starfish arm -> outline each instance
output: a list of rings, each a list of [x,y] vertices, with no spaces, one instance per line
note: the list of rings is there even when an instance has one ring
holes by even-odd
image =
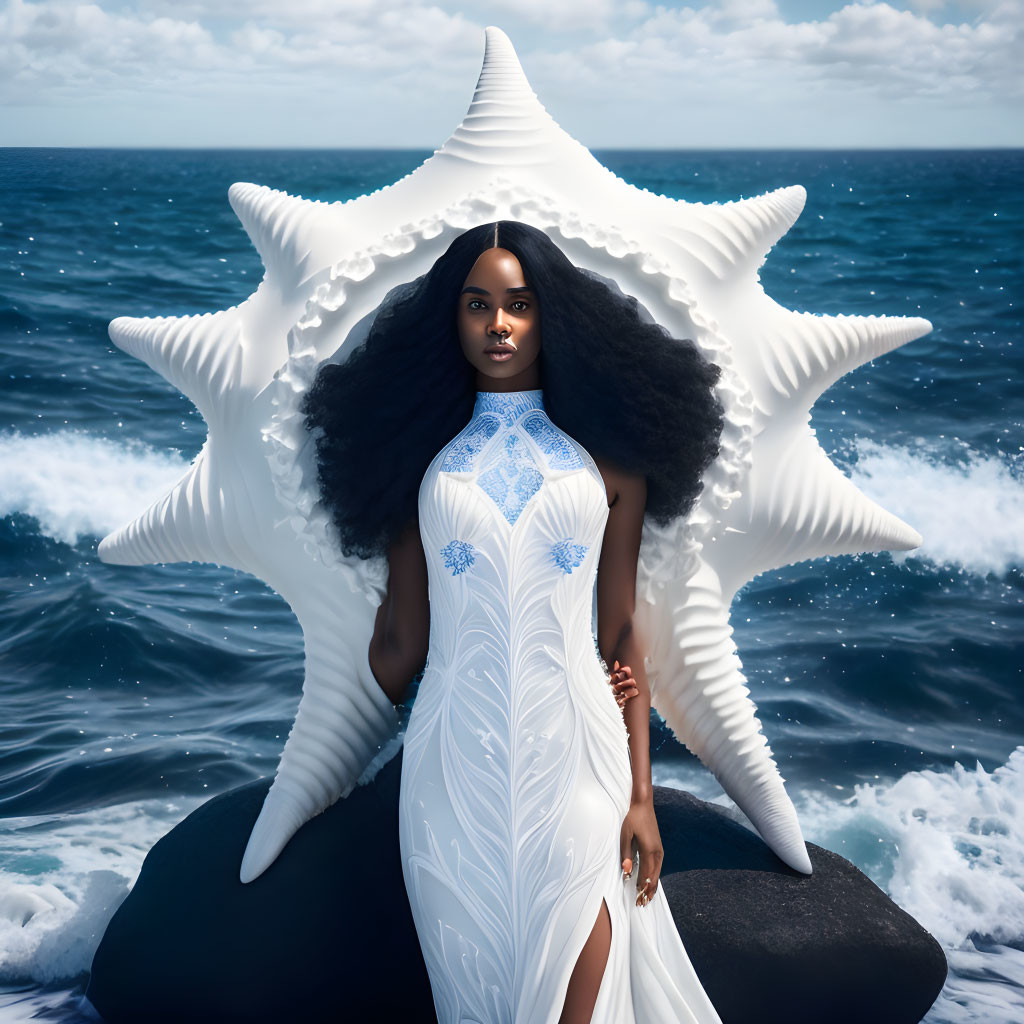
[[[110,323],[109,332],[111,339],[119,348],[143,361],[172,384],[193,402],[208,424],[220,422],[230,414],[230,406],[236,394],[242,372],[241,315],[237,307],[222,312],[192,316],[141,318],[120,317]]]
[[[187,471],[171,490],[133,520],[103,538],[98,545],[98,555],[101,561],[112,564],[139,565],[188,561],[219,562],[226,554],[218,548],[211,534],[213,528],[209,509],[204,497],[209,492],[209,439]]]
[[[603,179],[614,176],[595,159],[586,148],[562,129],[546,110],[532,89],[509,39],[503,31],[492,26],[485,29],[485,50],[481,70],[470,106],[461,123],[435,155],[434,161],[445,169],[463,162],[472,165],[524,168],[557,165],[567,159],[577,164],[577,173],[583,169]]]
[[[801,185],[780,188],[757,197],[719,204],[691,204],[676,200],[669,212],[663,209],[663,197],[654,197],[658,215],[664,218],[664,237],[675,249],[674,257],[700,264],[692,269],[717,280],[734,282],[739,279],[754,277],[771,249],[788,231],[798,218],[806,203],[806,191]]]
[[[308,276],[310,265],[319,270],[328,260],[319,260],[313,250],[322,234],[324,219],[343,227],[345,217],[341,210],[342,204],[308,200],[263,186],[245,182],[232,184],[228,193],[229,202],[263,262],[267,279],[278,292],[288,294]]]
[[[365,781],[367,768],[380,752],[383,760],[394,751],[387,741],[396,737],[398,714],[371,674],[367,652],[376,610],[353,577],[347,586],[334,574],[316,586],[306,588],[293,604],[305,641],[305,679],[297,715],[284,747],[277,772],[247,844],[240,869],[241,882],[250,882],[268,868],[301,825],[350,792],[359,781]]]
[[[791,416],[794,410],[807,411],[824,391],[851,370],[929,332],[931,323],[920,317],[821,315],[784,310],[766,297],[753,308],[727,319],[731,322],[722,324],[723,333],[736,340],[736,359],[751,387],[758,410],[765,419],[777,414]]]
[[[662,582],[638,602],[638,617],[649,647],[648,668],[653,705],[679,739],[711,770],[725,791],[756,827],[764,840],[783,861],[798,872],[811,873],[811,866],[795,811],[756,716],[729,623],[728,606],[714,572],[705,564],[687,579]]]
[[[750,475],[745,493],[728,508],[705,551],[705,557],[721,579],[724,593],[730,596],[757,574],[807,559],[833,555],[911,549],[920,545],[922,539],[916,530],[863,494],[830,460],[806,425],[799,433],[766,430],[754,440]]]

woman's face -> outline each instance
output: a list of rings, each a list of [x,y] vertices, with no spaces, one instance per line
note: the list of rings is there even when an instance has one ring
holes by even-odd
[[[465,280],[458,302],[457,325],[460,342],[465,357],[478,373],[491,378],[508,380],[535,365],[541,349],[540,312],[536,297],[527,285],[520,262],[510,251],[492,247],[481,254]]]

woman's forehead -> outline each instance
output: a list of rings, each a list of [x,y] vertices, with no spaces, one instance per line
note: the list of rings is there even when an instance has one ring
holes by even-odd
[[[481,284],[486,281],[506,283],[506,287],[524,287],[526,283],[523,269],[517,257],[509,251],[498,247],[493,247],[486,250],[478,257],[466,278],[465,283]]]

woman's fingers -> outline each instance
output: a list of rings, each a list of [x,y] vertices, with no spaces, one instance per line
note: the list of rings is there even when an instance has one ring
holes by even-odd
[[[622,708],[627,700],[638,695],[639,691],[629,666],[619,666],[619,662],[615,660],[614,669],[609,678],[609,682],[613,689],[618,706]]]
[[[628,683],[613,684],[613,689],[616,700],[620,708],[624,707],[626,701],[639,695],[639,691],[635,684],[627,682]]]
[[[654,851],[649,853],[641,852],[639,857],[640,865],[638,876],[636,906],[641,907],[646,906],[657,890],[663,858],[663,853],[659,851]]]
[[[649,903],[653,894],[650,890],[650,879],[647,879],[643,885],[639,888],[635,905],[638,907],[644,907]]]
[[[636,906],[641,907],[646,906],[657,890],[658,876],[645,876],[643,882],[638,888],[637,893]]]
[[[663,848],[652,799],[647,798],[632,801],[620,831],[620,857],[622,861],[632,855],[631,863],[637,867],[636,886],[636,907],[645,907],[657,892],[664,855]]]

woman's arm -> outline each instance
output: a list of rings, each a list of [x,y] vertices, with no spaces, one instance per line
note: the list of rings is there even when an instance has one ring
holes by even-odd
[[[597,587],[598,611],[598,647],[607,665],[616,661],[631,668],[637,691],[636,697],[628,700],[623,713],[628,732],[632,779],[631,806],[623,825],[620,837],[620,852],[624,874],[629,874],[633,866],[632,850],[635,845],[639,853],[637,905],[643,906],[656,891],[663,858],[663,849],[654,811],[649,744],[650,692],[644,666],[644,652],[634,629],[636,575],[646,501],[646,482],[643,477],[626,473],[605,463],[598,463],[608,494],[609,512],[599,564]]]
[[[429,634],[429,607],[426,563],[417,523],[412,521],[388,550],[389,573],[386,593],[378,611],[368,653],[370,666],[376,680],[393,704],[400,704],[410,684],[422,669],[427,657]]]

